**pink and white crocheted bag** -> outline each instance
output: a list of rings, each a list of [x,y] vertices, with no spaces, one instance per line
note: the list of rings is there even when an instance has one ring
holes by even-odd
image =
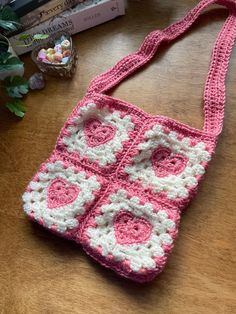
[[[125,57],[112,68],[92,80],[86,94],[73,111],[61,131],[54,150],[49,158],[42,164],[23,195],[24,209],[29,217],[45,227],[65,237],[76,241],[81,244],[86,252],[103,265],[116,271],[123,276],[141,282],[149,281],[162,271],[177,234],[181,211],[197,191],[197,187],[204,174],[215,148],[218,136],[222,129],[225,98],[225,78],[231,52],[236,35],[236,0],[203,0],[180,21],[161,31],[153,31],[146,38],[138,51]],[[171,41],[183,34],[193,23],[204,9],[214,3],[225,5],[229,11],[229,15],[215,43],[204,94],[204,106],[205,120],[203,130],[196,129],[164,116],[153,116],[148,114],[131,104],[106,95],[105,93],[151,59],[162,42]]]

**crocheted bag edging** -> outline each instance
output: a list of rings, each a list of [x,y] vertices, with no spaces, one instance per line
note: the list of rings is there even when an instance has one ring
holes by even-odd
[[[41,166],[29,184],[23,196],[24,210],[29,217],[54,233],[79,243],[87,253],[104,266],[114,270],[122,276],[140,282],[150,281],[163,270],[176,238],[178,231],[181,212],[196,193],[199,183],[205,172],[215,148],[218,136],[222,130],[225,96],[225,88],[224,83],[231,51],[236,35],[236,4],[234,0],[224,1],[203,0],[180,21],[161,31],[154,31],[146,37],[140,49],[124,58],[111,69],[95,78],[91,83],[85,96],[75,108],[63,127],[57,140],[55,148],[51,155]],[[227,6],[230,13],[216,41],[213,51],[211,64],[206,83],[204,98],[205,121],[203,131],[193,128],[167,117],[150,115],[133,105],[103,94],[108,90],[151,59],[162,41],[174,40],[190,27],[204,9],[212,3],[219,3]]]

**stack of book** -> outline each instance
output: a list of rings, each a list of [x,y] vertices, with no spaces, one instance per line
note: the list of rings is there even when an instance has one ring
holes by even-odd
[[[20,32],[9,39],[17,54],[20,55],[33,49],[33,45],[28,45],[31,40],[30,36],[21,43],[25,45],[25,47],[19,46],[19,39],[22,34],[28,34],[32,36],[39,33],[42,34],[53,34],[59,31],[64,31],[70,34],[74,34],[113,19],[118,16],[125,15],[124,0],[15,0],[10,2],[10,5],[19,17],[22,25]],[[34,45],[38,44],[34,41]]]

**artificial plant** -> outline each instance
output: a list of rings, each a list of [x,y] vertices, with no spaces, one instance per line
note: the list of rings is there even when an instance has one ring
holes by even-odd
[[[17,76],[10,76],[1,81],[0,82],[0,88],[3,89],[9,98],[9,101],[4,104],[11,112],[20,117],[24,116],[26,110],[23,102],[21,99],[24,95],[28,93],[29,87],[28,80],[23,77]],[[10,33],[20,29],[21,25],[19,19],[13,10],[8,6],[0,6],[0,29],[6,37]],[[10,70],[14,70],[23,65],[23,63],[18,57],[14,56],[8,51],[9,45],[8,39],[0,36],[0,71]],[[49,36],[45,34],[35,34],[32,38],[30,45],[36,40],[46,39]],[[23,40],[31,36],[28,34],[23,34],[20,36],[20,40]]]
[[[20,98],[28,92],[28,82],[25,78],[18,76],[9,76],[0,82],[0,86],[5,92],[9,96],[9,101],[5,103],[5,106],[12,112],[19,117],[23,117],[25,112],[25,108],[23,103]],[[16,31],[20,27],[20,23],[18,18],[14,11],[8,6],[0,6],[0,28],[5,35],[9,34],[11,32]],[[17,68],[23,64],[21,60],[13,55],[8,51],[9,45],[8,39],[4,40],[4,37],[1,37],[0,42],[0,67],[1,71],[9,70],[13,70]]]

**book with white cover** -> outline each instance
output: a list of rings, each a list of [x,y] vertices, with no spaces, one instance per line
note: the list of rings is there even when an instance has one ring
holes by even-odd
[[[20,18],[20,21],[22,26],[22,30],[25,30],[33,27],[51,18],[76,5],[85,1],[86,0],[50,0],[49,2],[39,7],[25,15]]]
[[[85,2],[81,3],[74,8],[65,11],[61,14],[46,21],[26,31],[19,34],[13,36],[9,39],[16,53],[20,55],[30,51],[38,44],[36,41],[32,45],[23,47],[19,46],[19,38],[21,35],[26,33],[32,36],[39,33],[46,34],[54,34],[59,31],[63,31],[67,32],[72,35],[100,24],[115,18],[116,17],[125,14],[124,0],[104,0],[98,1],[86,0]],[[28,45],[32,38],[28,38],[20,43],[21,45],[23,44]]]

